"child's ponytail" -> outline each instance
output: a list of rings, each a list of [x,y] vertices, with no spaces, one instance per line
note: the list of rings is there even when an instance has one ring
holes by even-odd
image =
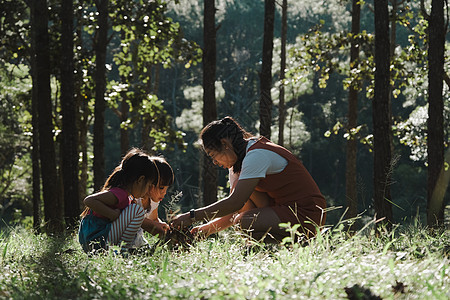
[[[113,187],[115,187],[123,185],[124,179],[124,172],[122,168],[122,164],[118,166],[117,166],[112,173],[107,179],[102,189],[103,190],[107,190]]]
[[[117,166],[104,185],[103,189],[109,189],[113,187],[123,187],[128,185],[134,182],[139,178],[143,176],[149,181],[153,184],[157,183],[159,179],[159,173],[157,168],[151,156],[142,150],[137,148],[133,148],[123,157],[121,164]]]

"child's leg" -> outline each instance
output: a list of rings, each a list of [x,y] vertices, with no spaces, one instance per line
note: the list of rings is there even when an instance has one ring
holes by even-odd
[[[111,223],[111,229],[108,236],[108,242],[112,244],[118,244],[122,242],[126,242],[124,248],[129,248],[131,247],[137,232],[141,227],[141,225],[144,219],[145,213],[144,209],[140,206],[135,204],[131,204],[122,211],[118,219]]]

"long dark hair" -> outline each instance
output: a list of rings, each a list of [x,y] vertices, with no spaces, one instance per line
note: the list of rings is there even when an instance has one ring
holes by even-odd
[[[174,174],[172,169],[170,165],[165,159],[164,157],[159,156],[155,156],[151,158],[154,162],[159,172],[159,180],[158,184],[161,186],[170,186],[173,184],[174,180]]]
[[[113,171],[107,179],[101,191],[112,189],[114,187],[121,187],[123,188],[135,182],[139,177],[144,176],[146,182],[150,182],[155,185],[157,185],[159,180],[159,174],[158,169],[155,163],[152,159],[151,156],[142,150],[137,148],[131,148],[123,158],[121,162]],[[80,216],[83,218],[88,214],[90,209],[86,207]]]
[[[237,156],[237,160],[233,167],[233,172],[237,173],[241,171],[242,163],[246,153],[247,140],[255,136],[244,130],[239,123],[237,123],[232,117],[228,116],[220,120],[213,121],[204,127],[200,134],[199,141],[205,153],[208,150],[222,151],[223,145],[221,140],[224,138],[230,140],[230,141]]]
[[[113,171],[106,181],[102,189],[103,190],[108,190],[114,187],[125,187],[134,182],[140,177],[144,176],[145,180],[153,184],[157,184],[159,180],[159,173],[155,163],[152,159],[151,156],[142,150],[137,148],[131,148],[123,158],[121,162]]]

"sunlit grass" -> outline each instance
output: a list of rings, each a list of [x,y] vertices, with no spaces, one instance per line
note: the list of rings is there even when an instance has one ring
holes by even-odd
[[[366,230],[355,235],[348,234],[339,226],[318,237],[303,247],[297,244],[275,245],[264,245],[257,242],[250,245],[245,238],[231,230],[224,231],[217,237],[200,241],[187,250],[174,250],[169,245],[155,246],[149,254],[133,255],[125,258],[111,250],[107,254],[90,257],[81,251],[75,233],[64,238],[58,238],[34,234],[21,228],[16,228],[0,233],[0,298],[27,299],[184,299],[346,299],[349,293],[363,292],[386,299],[449,299],[450,273],[449,263],[450,241],[449,231],[431,231],[420,227],[396,228],[390,232]],[[149,237],[151,244],[156,245],[156,239]]]

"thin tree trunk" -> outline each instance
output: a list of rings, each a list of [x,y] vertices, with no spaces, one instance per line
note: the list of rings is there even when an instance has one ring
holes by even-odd
[[[129,139],[128,129],[125,127],[124,129],[121,125],[120,132],[120,138],[121,156],[124,156],[130,148]],[[127,101],[125,100],[127,99],[126,92],[122,92],[121,107],[120,119],[121,123],[126,122],[128,118],[129,106]]]
[[[74,97],[74,73],[73,50],[73,4],[72,0],[62,1],[61,12],[62,30],[61,41],[62,45],[61,74],[61,98],[62,120],[62,141],[61,145],[62,171],[64,195],[64,214],[67,226],[75,229],[80,211],[79,207],[78,172],[78,135],[76,117],[76,103]]]
[[[375,74],[375,95],[373,101],[373,125],[374,147],[374,207],[378,218],[385,218],[383,223],[392,224],[392,210],[390,190],[391,172],[391,148],[389,135],[391,130],[390,110],[389,106],[390,80],[390,52],[389,29],[389,17],[388,4],[387,0],[377,0],[375,3],[375,63],[376,67]]]
[[[39,133],[38,110],[37,85],[36,60],[36,52],[35,48],[36,44],[34,25],[31,34],[31,63],[32,85],[32,126],[33,130],[32,145],[32,174],[33,181],[32,185],[33,219],[33,228],[38,232],[40,232],[41,218],[41,185],[39,153]],[[33,3],[30,5],[31,11],[31,24],[34,24],[35,13],[34,11],[35,7]]]
[[[76,79],[74,83],[75,84],[76,98],[77,116],[78,140],[78,145],[77,150],[81,156],[81,160],[79,163],[79,183],[78,185],[79,201],[78,205],[79,209],[83,209],[84,205],[82,201],[87,195],[88,162],[87,147],[88,126],[89,127],[91,113],[89,108],[88,101],[92,92],[91,90],[82,91],[83,73],[82,69],[83,67],[81,63],[75,64],[77,70],[75,76]],[[81,49],[84,47],[83,38],[83,24],[80,10],[76,10],[75,19],[79,20],[77,21],[75,30],[77,39],[75,40],[76,44],[76,49]],[[89,92],[89,96],[84,94]]]
[[[399,5],[399,3],[395,0],[391,0],[392,10],[390,22],[390,53],[391,57],[393,57],[395,53],[396,41],[396,26],[397,12]]]
[[[154,140],[155,139],[150,136],[150,132],[152,128],[152,123],[150,119],[144,116],[142,119],[141,137],[141,141],[142,149],[144,149],[147,151],[151,151],[154,145]]]
[[[282,146],[284,145],[284,127],[286,118],[285,103],[285,84],[284,84],[286,64],[286,50],[287,28],[287,0],[282,0],[282,16],[281,39],[281,51],[280,74],[280,84],[279,107],[279,135],[278,144]]]
[[[444,139],[443,116],[444,107],[443,98],[444,60],[444,51],[446,28],[444,25],[444,0],[433,0],[432,5],[428,31],[429,38],[428,57],[428,86],[429,96],[428,101],[429,105],[428,110],[428,121],[427,125],[428,129],[427,135],[428,155],[428,180],[427,187],[428,191],[427,212],[427,221],[428,225],[433,226],[444,223],[444,201],[438,197],[439,193],[438,191],[444,188],[437,184],[442,182],[439,180],[440,172],[444,165]]]
[[[88,169],[88,150],[87,139],[89,119],[89,111],[87,107],[87,103],[85,99],[81,99],[81,105],[83,113],[81,118],[80,116],[80,123],[79,130],[80,128],[79,139],[79,143],[81,155],[80,172],[79,187],[79,191],[80,199],[84,199],[86,197],[87,193]],[[84,206],[80,200],[80,207]]]
[[[152,151],[155,145],[155,139],[154,137],[150,135],[151,129],[152,131],[152,126],[157,127],[157,122],[159,121],[152,120],[152,118],[147,114],[146,114],[142,116],[142,117],[141,140],[142,148],[148,151]],[[153,94],[156,95],[157,93],[154,89],[156,84],[152,84],[151,76],[152,76],[151,71],[152,67],[149,67],[148,76],[149,80],[147,82],[147,88],[148,92]]]
[[[275,0],[265,0],[264,30],[262,62],[262,67],[260,75],[260,88],[261,92],[260,99],[260,134],[270,139],[271,135],[272,107],[271,91],[272,85],[272,74],[271,70],[272,68],[273,46],[274,27],[275,5]]]
[[[351,132],[351,130],[357,127],[358,103],[358,87],[360,83],[354,82],[349,86],[348,103],[348,126],[349,138],[347,142],[346,163],[346,195],[348,211],[348,217],[353,218],[357,216],[358,205],[357,190],[357,176],[356,172],[357,168],[357,139]],[[358,41],[356,37],[360,32],[360,0],[353,0],[352,9],[352,30],[351,28],[352,38],[350,56],[350,70],[358,69],[359,52]]]
[[[205,126],[212,121],[217,120],[217,114],[215,94],[216,64],[216,37],[215,14],[215,0],[204,0],[204,41],[203,64],[203,125]],[[202,154],[202,158],[203,162],[201,170],[202,170],[203,196],[204,205],[211,204],[217,200],[217,169],[212,160],[208,158],[206,154]]]
[[[94,174],[94,189],[99,190],[102,186],[105,180],[105,169],[104,146],[104,122],[105,124],[104,114],[106,106],[105,98],[106,82],[106,56],[107,42],[108,20],[108,0],[97,0],[96,3],[98,14],[98,25],[97,34],[95,42],[96,66],[95,79],[95,103],[94,114],[95,118],[94,123],[94,160],[93,164]]]
[[[126,122],[128,118],[129,106],[127,100],[127,92],[122,90],[121,95],[121,100],[120,113],[118,113],[118,116],[121,123]],[[128,127],[123,128],[121,125],[120,132],[120,140],[121,156],[124,156],[130,148],[129,141]],[[121,76],[121,81],[125,83],[127,81],[125,76]],[[125,38],[125,34],[122,30],[121,35],[122,40],[126,39]]]
[[[35,40],[36,44],[34,48],[36,52],[36,78],[37,90],[39,131],[40,147],[40,155],[42,179],[45,218],[47,230],[52,233],[62,232],[63,228],[63,218],[61,201],[58,196],[58,186],[56,160],[55,147],[53,138],[52,105],[51,100],[50,77],[50,58],[49,45],[48,22],[48,8],[47,1],[43,0],[36,0],[34,4],[35,5],[34,14]]]

